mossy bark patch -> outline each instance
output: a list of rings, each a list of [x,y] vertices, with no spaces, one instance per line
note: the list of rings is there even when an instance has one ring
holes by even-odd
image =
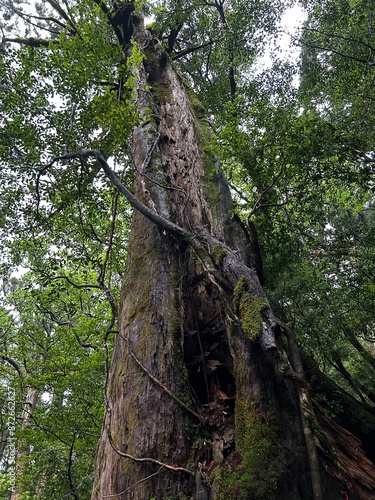
[[[262,415],[255,402],[251,402],[246,398],[238,398],[236,402],[235,422],[236,428],[236,448],[241,454],[243,458],[239,471],[239,480],[242,490],[246,492],[248,496],[245,498],[261,499],[265,499],[269,500],[275,498],[278,482],[280,478],[285,471],[285,462],[281,445],[278,438],[279,432],[278,426],[275,419],[270,415],[266,416]]]
[[[247,279],[243,275],[238,282],[234,290],[233,300],[235,309],[240,319],[242,328],[249,340],[254,341],[258,340],[262,331],[262,310],[267,307],[266,301],[261,297],[257,297],[250,294],[248,291]]]
[[[215,500],[225,500],[229,497],[241,500],[272,500],[278,498],[279,484],[286,470],[284,452],[278,436],[280,431],[276,419],[271,415],[266,416],[261,413],[256,401],[252,401],[245,396],[236,399],[235,421],[235,433],[236,451],[232,452],[223,463],[213,468],[210,479],[214,493]]]
[[[216,245],[212,248],[211,253],[216,265],[220,265],[222,261],[225,257],[227,255],[227,251],[220,245]]]

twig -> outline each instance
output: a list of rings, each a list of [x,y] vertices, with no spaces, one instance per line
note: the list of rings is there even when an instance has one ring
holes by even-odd
[[[148,476],[142,479],[137,481],[127,488],[121,492],[116,494],[106,495],[102,495],[97,488],[95,488],[98,495],[102,498],[114,498],[121,495],[125,493],[131,489],[138,484],[139,484],[148,480],[152,477],[158,475],[160,472],[164,467],[164,465],[160,467],[160,469],[155,473],[151,474]]]
[[[108,421],[107,432],[110,444],[113,449],[118,455],[122,457],[127,458],[135,462],[142,463],[152,463],[173,471],[178,472],[184,472],[191,476],[195,476],[195,473],[192,471],[183,467],[175,466],[168,464],[162,462],[156,459],[150,457],[146,457],[138,458],[140,457],[135,457],[129,454],[121,452],[116,446],[113,441],[110,429],[111,416],[111,412],[110,408],[107,408],[108,417]]]
[[[130,344],[130,340],[123,336],[120,337],[127,342],[128,346],[129,352],[134,360],[149,377],[152,381],[156,383],[165,392],[180,405],[188,412],[196,418],[202,420],[201,416],[190,408],[184,403],[176,396],[160,381],[153,375],[150,372],[143,364],[136,355],[132,349]]]
[[[250,212],[249,216],[247,217],[251,217],[260,206],[260,202],[264,196],[276,183],[282,174],[284,172],[281,170],[275,177],[269,186],[266,187],[260,194],[258,198]]]
[[[250,199],[245,196],[235,185],[229,182],[228,183],[229,187],[235,191],[240,197],[242,199],[247,203],[249,204],[251,203]]]

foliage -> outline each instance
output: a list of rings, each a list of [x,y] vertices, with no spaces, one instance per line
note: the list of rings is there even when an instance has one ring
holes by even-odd
[[[142,48],[133,43],[122,45],[99,1],[64,2],[63,16],[50,2],[35,3],[34,15],[25,10],[21,2],[8,0],[1,8],[2,42],[0,48],[0,152],[1,356],[1,432],[5,431],[6,387],[15,387],[17,398],[17,437],[27,452],[21,482],[18,486],[24,498],[88,498],[92,478],[93,458],[102,423],[104,368],[110,354],[130,224],[129,206],[107,183],[97,162],[62,161],[51,163],[52,159],[82,147],[100,150],[126,184],[131,185],[134,172],[129,150],[131,130],[139,122],[134,102],[137,69],[143,65]],[[267,291],[277,315],[297,332],[300,345],[322,370],[366,407],[373,406],[374,333],[374,119],[373,54],[375,46],[371,2],[330,1],[304,3],[309,14],[297,43],[303,48],[299,65],[276,57],[271,68],[259,70],[259,60],[269,40],[277,34],[277,23],[289,2],[229,0],[212,2],[165,0],[156,2],[137,2],[137,9],[154,16],[149,28],[169,53],[199,99],[199,119],[206,109],[213,135],[210,150],[220,159],[222,168],[230,182],[242,221],[256,224],[262,254]],[[255,303],[247,291],[237,289],[238,311],[251,339],[257,336],[262,303]],[[255,444],[249,429],[259,430],[260,420],[244,422],[253,453],[271,454],[264,432]],[[29,388],[38,391],[38,401],[27,426],[22,426],[24,403]],[[6,450],[1,462],[0,495],[8,487],[4,473],[9,464]],[[221,479],[235,489],[239,480],[234,471],[221,470]],[[212,249],[219,264],[225,256],[224,249]],[[255,457],[243,456],[249,475]],[[29,37],[30,43],[14,42],[15,37]]]

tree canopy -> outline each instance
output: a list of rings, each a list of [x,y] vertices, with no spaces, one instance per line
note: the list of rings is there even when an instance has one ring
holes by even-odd
[[[5,498],[12,485],[9,472],[15,464],[8,446],[9,387],[16,391],[17,499],[89,498],[93,480],[95,455],[104,413],[103,397],[114,338],[130,228],[131,206],[108,178],[104,161],[131,192],[136,170],[130,147],[132,129],[144,119],[135,105],[137,89],[137,70],[144,61],[143,49],[132,38],[130,15],[136,11],[146,16],[149,34],[159,41],[190,92],[203,134],[210,133],[209,153],[219,159],[236,203],[234,212],[259,246],[257,256],[266,291],[276,315],[295,333],[319,401],[339,423],[346,419],[350,401],[363,412],[351,417],[351,431],[357,431],[369,456],[374,459],[374,381],[375,244],[374,61],[375,39],[372,2],[341,0],[302,2],[307,18],[292,42],[301,49],[298,62],[284,59],[282,51],[274,50],[271,65],[259,68],[269,43],[277,44],[281,17],[292,2],[261,0],[172,0],[123,2],[96,0],[31,1],[7,0],[1,6],[0,78],[1,332],[0,495]],[[319,379],[324,376],[331,382],[330,392],[319,391]],[[102,157],[82,157],[81,151],[99,151]],[[347,404],[336,396],[336,391],[345,394]],[[163,87],[153,91],[163,96]]]

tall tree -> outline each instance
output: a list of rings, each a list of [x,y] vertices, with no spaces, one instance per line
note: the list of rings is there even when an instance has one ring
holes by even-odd
[[[365,455],[357,438],[334,422],[312,398],[293,331],[274,316],[261,283],[255,231],[249,231],[236,213],[229,189],[213,150],[211,133],[201,105],[172,60],[186,56],[184,67],[198,91],[210,89],[215,99],[206,99],[209,113],[224,112],[232,120],[233,141],[242,134],[237,93],[257,49],[247,39],[259,40],[262,23],[270,30],[277,18],[274,4],[238,2],[164,2],[159,5],[153,32],[144,28],[142,12],[147,6],[130,2],[65,2],[61,5],[52,0],[38,10],[32,22],[53,34],[50,40],[36,36],[4,36],[4,42],[26,47],[16,51],[20,66],[13,66],[9,54],[3,53],[3,76],[10,76],[14,87],[5,100],[3,157],[10,151],[9,167],[24,162],[24,193],[16,189],[20,179],[8,174],[6,187],[21,200],[17,207],[3,201],[11,220],[36,188],[36,203],[26,213],[37,248],[44,247],[34,230],[43,226],[42,234],[55,234],[61,223],[60,213],[73,214],[71,219],[94,236],[92,245],[82,244],[82,234],[78,241],[89,264],[99,265],[98,286],[107,296],[113,313],[117,312],[108,280],[108,250],[95,262],[93,252],[113,247],[111,234],[102,234],[104,180],[111,182],[134,208],[111,367],[105,378],[105,416],[91,498],[223,498],[332,498],[341,490],[350,490],[351,497],[368,498],[374,487],[374,466]],[[74,248],[72,225],[68,225],[52,270],[39,261],[38,266],[53,281],[60,266],[66,270],[79,254]],[[50,110],[53,91],[64,100],[61,109]],[[128,168],[121,174],[110,166],[112,158]],[[97,218],[92,219],[96,190],[100,194]],[[200,49],[207,53],[202,65],[195,56]],[[11,244],[20,259],[28,251]],[[134,194],[124,185],[134,175]],[[54,239],[50,239],[46,252],[56,252]],[[62,279],[77,285],[66,271]],[[23,220],[23,237],[30,229]],[[28,258],[37,261],[35,249]],[[45,163],[35,173],[35,163]],[[10,15],[17,7],[10,2]],[[78,499],[76,488],[70,493]]]

